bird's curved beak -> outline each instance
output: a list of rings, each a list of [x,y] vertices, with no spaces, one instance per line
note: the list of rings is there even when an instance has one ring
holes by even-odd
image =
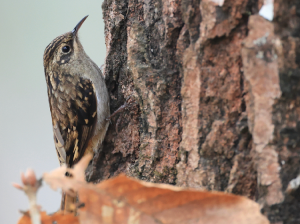
[[[72,31],[73,35],[73,36],[77,36],[77,34],[81,26],[88,16],[88,15],[84,17],[75,27]]]

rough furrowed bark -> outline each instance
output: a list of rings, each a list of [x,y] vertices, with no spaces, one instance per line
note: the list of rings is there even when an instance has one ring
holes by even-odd
[[[147,1],[143,3],[136,1],[105,1],[103,7],[106,26],[106,43],[107,49],[106,66],[104,71],[111,96],[111,108],[112,112],[124,103],[126,98],[131,97],[137,103],[124,112],[117,115],[112,121],[98,162],[97,171],[93,176],[95,180],[104,179],[121,172],[143,179],[155,182],[161,182],[175,184],[176,176],[176,165],[178,161],[178,150],[181,139],[181,97],[180,93],[181,81],[179,66],[176,56],[176,42],[182,27],[179,4],[173,1],[172,6],[167,2],[157,2]]]
[[[274,18],[271,22],[257,15],[264,1],[248,0],[227,0],[223,1],[199,0],[106,0],[103,4],[107,53],[104,71],[111,99],[111,112],[115,111],[130,96],[137,103],[113,118],[93,175],[95,181],[106,179],[121,172],[147,181],[168,183],[183,186],[223,191],[243,195],[259,202],[263,206],[263,211],[272,222],[294,223],[300,220],[298,200],[299,194],[297,186],[292,191],[285,191],[299,174],[300,118],[298,94],[300,78],[299,59],[300,4],[296,1],[287,1],[279,0],[274,2]]]

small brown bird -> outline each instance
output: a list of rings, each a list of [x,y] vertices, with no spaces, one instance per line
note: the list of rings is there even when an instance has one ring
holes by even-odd
[[[70,168],[75,164],[87,153],[95,153],[100,147],[105,136],[109,123],[106,118],[110,116],[109,101],[109,97],[105,82],[104,76],[99,68],[86,54],[78,38],[78,31],[87,17],[87,16],[80,21],[72,31],[57,37],[46,47],[44,54],[44,68],[53,127],[55,145],[60,165],[65,164]],[[72,205],[77,198],[63,195],[61,209],[71,213],[74,209]]]

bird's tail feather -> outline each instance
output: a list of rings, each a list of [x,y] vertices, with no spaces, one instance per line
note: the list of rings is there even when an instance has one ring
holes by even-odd
[[[72,213],[76,214],[76,204],[75,204],[77,200],[77,196],[71,196],[69,195],[64,192],[62,193],[61,206],[61,210],[65,213]]]

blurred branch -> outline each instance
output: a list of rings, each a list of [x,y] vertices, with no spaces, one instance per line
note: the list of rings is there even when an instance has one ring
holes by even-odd
[[[38,180],[36,179],[36,175],[32,169],[28,169],[26,173],[26,176],[22,171],[21,176],[21,180],[23,184],[23,186],[20,185],[16,183],[13,183],[13,186],[18,189],[24,191],[26,195],[27,195],[29,200],[30,208],[29,210],[32,223],[33,224],[41,224],[40,210],[38,204],[37,206],[36,194],[38,190],[41,186],[41,180],[43,179]]]

